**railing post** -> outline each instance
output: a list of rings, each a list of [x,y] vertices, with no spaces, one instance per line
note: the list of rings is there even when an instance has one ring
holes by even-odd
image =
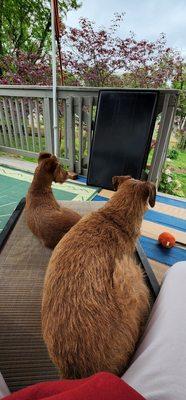
[[[67,108],[67,142],[69,158],[69,169],[72,171],[76,170],[75,169],[75,123],[74,108],[74,104],[73,97],[68,97],[66,102]]]
[[[83,98],[81,97],[79,97],[78,102],[78,108],[79,126],[78,136],[79,142],[79,152],[78,169],[78,173],[81,174],[82,172],[82,137],[83,133],[82,124],[82,116]]]
[[[3,144],[6,146],[8,145],[7,137],[6,133],[5,120],[3,109],[1,101],[0,102],[0,119],[2,127],[2,131],[4,142]]]
[[[157,143],[155,148],[151,165],[148,177],[148,180],[155,182],[158,186],[161,176],[163,165],[165,161],[168,147],[170,139],[171,132],[177,105],[178,97],[179,96],[175,95],[168,94],[165,96],[164,103],[160,123]]]
[[[0,112],[2,120],[1,125],[1,140],[0,149],[8,153],[10,149],[14,153],[32,157],[36,157],[38,153],[42,148],[54,154],[53,114],[52,109],[53,98],[52,95],[52,87],[0,85],[0,94],[2,101]],[[77,165],[77,172],[86,174],[89,156],[92,134],[91,122],[94,117],[94,108],[97,103],[98,93],[101,88],[57,87],[57,98],[64,103],[64,144],[65,152],[64,157],[60,151],[59,135],[57,138],[58,142],[57,149],[59,155],[61,159],[71,170],[75,170]],[[148,179],[157,182],[160,178],[163,165],[165,159],[176,108],[178,94],[178,90],[163,90],[162,88],[158,101],[159,113],[162,109],[162,101],[163,103],[163,110],[159,129],[158,140],[154,153]],[[79,116],[79,130],[75,125],[75,115]],[[31,148],[31,140],[35,141],[35,149]],[[75,147],[75,140],[76,136],[78,142]],[[78,156],[78,163],[76,160],[76,151]],[[16,102],[19,106],[16,112]],[[44,124],[44,139],[42,134],[43,129]],[[29,103],[31,105],[29,111]]]
[[[54,147],[53,128],[53,102],[51,98],[45,97],[44,100],[44,128],[45,132],[46,148],[47,151],[52,153],[53,155],[54,151]]]

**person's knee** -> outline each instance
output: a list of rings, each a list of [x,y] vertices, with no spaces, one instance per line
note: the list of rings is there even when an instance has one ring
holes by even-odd
[[[175,276],[173,277],[177,276],[186,277],[186,261],[181,261],[176,263],[171,267],[170,267],[165,276],[165,278],[166,280],[166,277],[171,276]]]

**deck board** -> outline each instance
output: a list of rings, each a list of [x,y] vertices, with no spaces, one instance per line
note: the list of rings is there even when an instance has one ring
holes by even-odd
[[[154,223],[154,222],[143,220],[142,227],[141,232],[142,230],[142,235],[149,237],[153,239],[158,239],[158,236],[163,232],[168,232],[174,235],[175,238],[177,242],[178,242],[181,244],[186,245],[186,233],[172,228],[169,228],[163,225]]]

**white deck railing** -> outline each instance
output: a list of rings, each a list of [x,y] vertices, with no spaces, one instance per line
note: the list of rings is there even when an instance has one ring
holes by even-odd
[[[30,157],[36,157],[40,151],[46,150],[53,153],[54,147],[52,109],[52,87],[28,86],[16,86],[0,85],[0,150],[6,152],[10,152]],[[68,166],[70,170],[74,170],[79,173],[86,175],[88,165],[91,143],[93,122],[95,118],[97,101],[99,88],[62,87],[58,87],[57,91],[58,101],[58,125],[59,129],[58,142],[58,155],[64,165]],[[166,155],[176,108],[178,92],[173,90],[159,90],[158,105],[157,115],[161,113],[157,146],[154,153],[149,178],[154,181],[159,180],[162,168]]]
[[[53,131],[52,108],[52,88],[46,87],[12,86],[0,86],[0,149],[6,152],[10,152],[30,157],[37,157],[39,152],[45,150],[53,153]],[[98,89],[66,88],[58,88],[58,124],[59,128],[58,149],[58,155],[64,164],[68,166],[71,170],[75,170],[79,173],[86,173],[90,150],[92,130],[92,121],[95,115],[98,93]]]

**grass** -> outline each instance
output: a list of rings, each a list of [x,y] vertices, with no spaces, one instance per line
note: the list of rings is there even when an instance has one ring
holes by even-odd
[[[169,169],[174,173],[181,184],[181,189],[183,193],[184,197],[186,197],[186,151],[180,150],[179,153],[178,157],[176,160],[170,159],[167,160],[166,163]]]
[[[30,157],[19,155],[20,154],[7,153],[0,151],[0,156],[3,156],[16,159],[27,161],[37,163],[37,158]]]
[[[173,171],[185,170],[186,173],[186,151],[182,151],[184,150],[180,151],[179,150],[179,154],[177,159],[175,160],[171,160],[171,158],[168,162],[169,165]]]
[[[186,151],[176,149],[178,152],[178,158],[176,159],[166,159],[165,166],[163,167],[168,169],[173,173],[174,173],[176,179],[180,182],[181,186],[179,193],[176,190],[173,194],[172,192],[171,194],[182,197],[186,197]],[[148,160],[147,164],[150,165],[152,160],[153,153],[152,149],[149,154]],[[165,190],[165,193],[169,193],[169,192]]]
[[[180,182],[181,184],[181,188],[183,192],[185,199],[186,197],[186,173],[175,173],[175,174],[177,178]]]

